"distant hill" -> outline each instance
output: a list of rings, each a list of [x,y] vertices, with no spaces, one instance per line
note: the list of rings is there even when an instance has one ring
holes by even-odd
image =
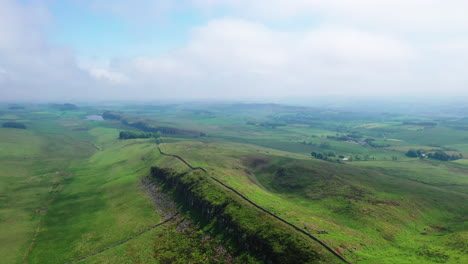
[[[7,108],[10,110],[21,110],[26,108],[23,107],[18,105],[14,105]]]
[[[24,124],[16,122],[7,122],[3,124],[2,127],[9,128],[26,129],[26,126]]]
[[[50,104],[50,107],[57,109],[59,109],[61,111],[76,111],[80,109],[79,107],[73,104],[67,103],[63,104]]]

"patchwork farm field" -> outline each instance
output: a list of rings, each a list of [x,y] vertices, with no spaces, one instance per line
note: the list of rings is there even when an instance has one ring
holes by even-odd
[[[215,104],[154,105],[153,106],[123,105],[82,107],[76,111],[60,110],[48,105],[30,105],[20,110],[1,108],[2,122],[24,123],[26,129],[0,127],[0,252],[3,263],[65,263],[90,254],[124,240],[164,220],[164,215],[158,210],[142,182],[149,174],[152,166],[174,169],[179,172],[189,172],[190,168],[178,159],[160,154],[157,145],[165,152],[181,156],[193,166],[206,168],[207,172],[203,177],[215,177],[256,203],[320,239],[352,263],[468,263],[468,218],[468,188],[467,135],[455,118],[445,119],[392,114],[362,114],[268,104]],[[213,234],[208,239],[204,225],[195,221],[191,227],[180,231],[180,222],[158,227],[128,242],[86,259],[81,263],[214,263],[220,236]],[[238,257],[225,253],[220,259],[227,263],[262,263],[259,259],[249,254]],[[431,153],[446,153],[450,160],[439,160],[426,157]],[[141,138],[118,139],[121,131],[129,131]],[[87,115],[104,115],[104,121],[85,120]],[[409,157],[408,152],[414,149],[425,156]],[[238,252],[228,243],[224,252]]]

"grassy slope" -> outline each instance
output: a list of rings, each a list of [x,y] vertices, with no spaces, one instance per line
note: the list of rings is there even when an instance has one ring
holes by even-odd
[[[67,153],[67,149],[74,148],[90,151],[85,144],[84,146],[75,141],[53,136],[39,131],[8,129],[0,128],[1,145],[0,152],[0,191],[1,198],[0,203],[1,226],[0,240],[9,242],[0,248],[3,260],[7,263],[20,262],[26,253],[40,221],[46,212],[49,205],[63,185],[64,180],[71,175],[67,170],[69,159],[81,157]],[[67,144],[66,149],[56,148],[57,144]]]
[[[381,161],[365,162],[354,162],[343,169],[338,165],[310,159],[308,152],[321,149],[296,143],[304,140],[318,144],[325,140],[319,136],[336,134],[324,126],[291,126],[272,129],[245,125],[241,118],[213,117],[161,113],[158,118],[181,128],[195,129],[206,132],[213,137],[257,144],[265,147],[231,143],[206,143],[190,141],[162,145],[167,152],[180,154],[194,164],[214,169],[210,172],[272,211],[297,224],[315,232],[326,230],[329,234],[316,234],[321,238],[360,263],[432,263],[444,260],[444,255],[451,255],[447,263],[460,263],[466,260],[466,200],[466,159],[448,163],[422,161],[406,158],[403,151],[410,146],[426,146],[433,143],[466,151],[462,142],[466,137],[463,131],[440,127],[426,129],[389,123],[376,126],[358,122],[352,125],[360,128],[363,134],[381,138],[383,133],[392,140],[393,149],[374,149],[343,142],[329,141],[337,154],[369,154],[377,157]],[[90,122],[81,120],[87,114],[36,109],[34,113],[14,113],[11,117],[24,121],[30,130],[0,129],[0,225],[1,229],[0,240],[9,242],[0,248],[2,259],[8,263],[21,262],[41,219],[41,230],[28,259],[30,263],[60,263],[109,245],[159,220],[139,186],[139,179],[150,165],[162,164],[186,171],[186,166],[170,158],[158,156],[151,142],[146,140],[116,141],[117,131],[111,122]],[[129,243],[87,260],[88,263],[122,263],[155,261],[152,252],[157,246],[151,234],[161,234],[156,230]],[[298,181],[307,186],[299,190],[278,187],[278,181],[272,177],[279,164],[294,172],[283,184]],[[245,162],[259,157],[268,161],[266,168],[250,166]],[[399,162],[383,161],[397,155]],[[335,173],[327,179],[320,179],[331,172]],[[284,158],[292,158],[309,161],[293,161]],[[319,171],[312,178],[310,171]],[[449,228],[442,232],[438,227]],[[330,127],[339,124],[329,123]]]
[[[41,151],[46,143],[43,138],[42,138],[34,132],[29,130],[16,129],[12,128],[0,128],[0,138],[2,139],[0,142],[0,158],[5,159],[20,159],[37,157],[41,155]]]
[[[26,255],[28,263],[62,263],[99,249],[131,235],[159,221],[159,216],[155,214],[153,205],[146,197],[146,191],[142,189],[139,178],[147,174],[151,161],[156,159],[153,142],[136,140],[131,142],[117,142],[118,130],[109,127],[110,122],[97,122],[83,121],[82,117],[87,113],[56,112],[42,109],[37,113],[25,112],[17,117],[27,120],[28,130],[23,130],[0,128],[0,208],[0,234],[2,263],[21,263]],[[143,236],[137,240],[140,245],[148,245],[146,255],[135,252],[129,255],[125,249],[113,255],[113,259],[122,264],[127,259],[137,256],[142,262],[146,257],[151,258],[151,254],[153,239],[149,236]]]
[[[147,197],[138,179],[147,174],[151,161],[155,158],[154,143],[147,141],[128,141],[124,142],[116,142],[107,148],[82,161],[75,162],[70,166],[70,170],[73,174],[56,200],[50,207],[49,211],[44,220],[43,229],[37,239],[37,245],[32,252],[29,259],[31,263],[42,263],[49,262],[58,263],[68,261],[88,254],[124,239],[139,231],[148,227],[161,220],[154,212],[153,206]],[[126,252],[119,252],[113,259],[126,259]],[[149,240],[143,239],[140,243],[150,243]]]
[[[259,252],[258,248],[253,250],[262,255],[271,253],[269,259],[276,259],[275,263],[340,263],[342,262],[317,243],[311,240],[298,232],[292,232],[291,227],[273,219],[261,211],[255,208],[250,204],[241,199],[230,191],[216,183],[205,175],[207,174],[198,170],[190,173],[184,173],[179,180],[178,186],[185,190],[177,192],[182,200],[190,193],[195,197],[194,200],[184,200],[188,208],[196,207],[200,210],[205,210],[205,217],[207,208],[214,208],[219,206],[223,207],[221,215],[225,218],[219,222],[211,222],[205,227],[211,231],[217,231],[218,236],[222,237],[224,241],[236,244],[240,241],[240,247],[245,248],[246,244],[249,246],[264,248]],[[226,225],[226,219],[232,219],[232,223],[223,227],[222,224]],[[198,218],[200,212],[192,212],[192,215]],[[240,263],[253,263],[244,261]],[[243,255],[248,252],[242,251]]]
[[[216,169],[211,172],[273,211],[313,230],[333,230],[328,234],[317,234],[362,262],[377,263],[400,263],[445,261],[445,255],[450,255],[449,262],[457,263],[464,254],[458,248],[467,246],[459,242],[467,238],[464,224],[466,212],[466,160],[452,162],[422,161],[404,156],[408,148],[421,148],[436,149],[458,145],[467,137],[462,131],[441,126],[432,128],[412,125],[402,125],[399,120],[371,123],[366,120],[339,122],[322,120],[306,125],[294,125],[275,128],[249,126],[245,124],[246,116],[252,117],[259,116],[257,112],[242,113],[236,110],[221,115],[217,113],[205,115],[172,112],[170,116],[163,113],[154,113],[155,118],[179,127],[194,128],[209,133],[204,142],[230,141],[255,144],[251,146],[241,144],[188,142],[165,145],[168,152],[181,154],[197,165]],[[334,190],[320,191],[321,195],[312,195],[313,190],[323,186],[308,183],[309,192],[301,193],[276,189],[277,185],[270,180],[273,173],[254,172],[241,162],[247,156],[258,154],[309,159],[308,153],[312,151],[329,151],[316,147],[322,142],[328,142],[337,154],[376,157],[378,161],[368,161],[352,162],[343,175],[326,181],[353,187],[342,188],[337,195]],[[335,127],[346,126],[366,137],[372,135],[380,145],[391,144],[388,148],[363,147],[352,143],[327,140],[324,136],[335,135]],[[325,170],[320,173],[326,176],[329,171],[341,171],[335,168],[340,165],[317,161],[310,161]],[[294,173],[302,180],[309,164]],[[316,145],[301,145],[302,140]],[[448,231],[436,231],[441,228],[448,228]],[[260,113],[264,118],[271,113]],[[354,198],[356,192],[363,197]],[[390,161],[395,156],[399,161]]]
[[[460,244],[451,247],[450,241],[460,243],[466,236],[466,231],[463,227],[463,217],[466,213],[466,194],[455,191],[447,187],[433,186],[407,179],[402,176],[412,174],[403,168],[395,167],[393,173],[364,169],[350,165],[342,165],[314,160],[304,157],[298,161],[284,159],[285,156],[300,157],[296,154],[282,152],[248,145],[225,143],[185,142],[162,145],[165,150],[184,156],[195,165],[207,167],[212,174],[222,179],[267,208],[290,220],[315,232],[325,230],[330,234],[316,234],[321,238],[360,263],[411,263],[415,261],[426,263],[443,260],[449,255],[448,263],[458,263],[467,257],[459,249]],[[285,181],[286,186],[291,183],[294,188],[282,188],[271,178],[279,167],[289,168],[291,177]],[[245,161],[256,157],[268,161],[268,168],[256,169],[246,166]],[[440,182],[451,173],[442,167],[435,171],[432,182]],[[428,171],[431,165],[417,162],[405,163],[407,169],[418,171],[422,166]],[[423,172],[412,177],[421,176],[421,181],[426,180]],[[460,172],[460,183],[464,183],[463,172]],[[448,231],[436,231],[439,227],[448,228]],[[399,169],[405,173],[395,178]],[[387,162],[394,164],[403,164],[399,162]],[[366,163],[354,163],[362,165]]]

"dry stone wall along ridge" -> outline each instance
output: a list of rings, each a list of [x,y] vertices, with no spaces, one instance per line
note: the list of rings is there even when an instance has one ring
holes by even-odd
[[[325,243],[316,237],[300,228],[292,223],[278,216],[266,209],[257,204],[233,188],[225,184],[213,176],[208,176],[212,179],[224,187],[230,190],[249,203],[255,207],[268,214],[280,221],[290,226],[299,232],[305,235],[311,239],[317,242],[330,252],[341,260],[346,263],[351,264],[351,262],[346,259],[341,255]],[[157,145],[158,151],[159,149],[160,154],[168,156],[174,157],[180,160],[185,164],[192,170],[201,170],[207,173],[207,170],[201,167],[195,167],[191,165],[191,164],[181,157],[177,155],[169,154],[162,151],[159,145]]]

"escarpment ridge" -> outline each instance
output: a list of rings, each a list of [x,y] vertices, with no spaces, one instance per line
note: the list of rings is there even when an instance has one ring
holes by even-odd
[[[306,235],[299,232],[292,231],[291,227],[270,217],[266,212],[258,210],[255,207],[223,189],[210,178],[205,177],[200,169],[186,173],[179,173],[167,168],[151,167],[151,173],[152,177],[164,184],[165,190],[171,192],[175,198],[193,217],[197,221],[204,225],[209,232],[220,236],[240,252],[248,250],[259,259],[267,263],[343,263],[343,261],[316,241],[312,241]]]

